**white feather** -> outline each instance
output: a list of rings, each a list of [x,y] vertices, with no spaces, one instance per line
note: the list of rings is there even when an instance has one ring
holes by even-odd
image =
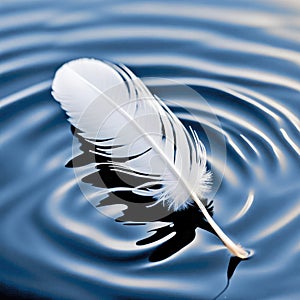
[[[237,250],[233,251],[231,243],[235,246],[227,236],[223,237],[224,234],[209,215],[201,201],[209,190],[211,181],[211,173],[206,170],[206,152],[196,133],[192,129],[190,134],[178,119],[164,104],[161,100],[151,94],[144,84],[129,70],[123,66],[122,67],[92,59],[79,59],[65,64],[57,71],[52,86],[54,98],[59,102],[68,115],[70,123],[80,130],[83,137],[94,142],[97,147],[97,151],[111,160],[110,164],[114,171],[144,178],[147,183],[130,188],[126,187],[116,187],[105,190],[101,193],[130,190],[134,193],[145,196],[151,196],[156,199],[156,203],[160,203],[175,211],[184,208],[195,200],[208,221],[230,250],[237,256]],[[238,256],[245,256],[245,249]],[[153,187],[158,184],[162,187],[158,189]],[[122,157],[122,162],[118,159]]]

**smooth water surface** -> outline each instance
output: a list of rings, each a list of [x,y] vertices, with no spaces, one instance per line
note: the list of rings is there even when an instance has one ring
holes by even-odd
[[[19,298],[76,299],[213,299],[227,286],[227,271],[233,273],[228,287],[217,299],[300,299],[300,251],[299,227],[300,197],[300,136],[300,4],[296,1],[145,1],[0,1],[0,139],[1,143],[0,260],[0,280],[3,297],[18,294]],[[124,63],[140,77],[153,77],[144,82],[163,99],[174,98],[181,109],[172,108],[185,124],[192,122],[185,110],[191,112],[199,123],[194,130],[206,129],[217,141],[226,140],[226,166],[223,178],[224,151],[216,154],[212,167],[221,183],[214,198],[214,218],[229,235],[246,247],[254,251],[254,257],[239,263],[232,259],[217,237],[199,226],[192,212],[163,222],[145,222],[139,226],[128,226],[100,213],[87,201],[78,184],[72,168],[66,168],[65,164],[72,159],[72,134],[64,112],[51,96],[51,84],[55,70],[65,62],[80,57],[92,57]],[[162,239],[148,244],[149,230],[166,226],[177,228],[178,242],[186,246],[173,255],[158,255],[156,250],[175,233],[171,230],[160,230]],[[221,128],[214,126],[203,106],[191,97],[182,97],[167,86],[163,78],[191,87],[204,98],[221,124]]]

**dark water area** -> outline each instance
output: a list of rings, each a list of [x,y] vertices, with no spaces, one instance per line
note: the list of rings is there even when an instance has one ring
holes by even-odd
[[[300,4],[296,1],[150,1],[4,1],[0,3],[0,214],[0,289],[1,299],[162,299],[300,299],[300,236],[299,232],[300,192],[300,120]],[[51,84],[55,72],[63,63],[79,57],[91,57],[123,63],[141,77],[149,88],[165,101],[176,100],[177,106],[169,106],[186,126],[193,126],[209,150],[208,163],[214,174],[214,194],[210,208],[215,220],[233,239],[255,253],[250,259],[243,261],[233,258],[207,225],[195,207],[154,221],[146,218],[148,214],[132,216],[119,214],[121,208],[106,199],[95,209],[100,199],[88,198],[98,187],[91,187],[94,178],[86,174],[78,181],[79,159],[72,165],[71,160],[79,154],[80,141],[76,140],[78,153],[74,155],[73,135],[65,114],[51,95]],[[186,97],[177,92],[176,85],[188,86],[193,91]],[[198,101],[194,93],[199,94],[208,106]],[[204,136],[203,132],[209,133],[215,144]]]

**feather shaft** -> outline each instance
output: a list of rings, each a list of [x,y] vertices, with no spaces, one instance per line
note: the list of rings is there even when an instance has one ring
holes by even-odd
[[[242,259],[245,259],[249,257],[250,253],[244,249],[241,245],[234,243],[222,230],[213,219],[210,215],[205,207],[196,194],[192,193],[191,196],[202,212],[208,222],[214,230],[218,236],[227,248],[233,255],[238,257]]]

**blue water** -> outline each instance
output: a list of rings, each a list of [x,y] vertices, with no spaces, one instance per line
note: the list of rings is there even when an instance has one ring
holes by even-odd
[[[2,298],[17,295],[21,299],[214,299],[226,287],[229,271],[230,283],[218,299],[299,299],[300,249],[299,229],[300,121],[300,4],[296,1],[236,1],[91,1],[2,1],[0,5],[0,161],[1,166],[0,237],[0,284]],[[144,82],[163,99],[174,98],[183,109],[172,108],[185,124],[191,121],[185,110],[192,111],[199,124],[196,130],[203,128],[214,137],[217,144],[226,141],[226,151],[218,151],[209,159],[216,181],[220,183],[214,196],[214,218],[229,235],[246,247],[254,251],[254,256],[245,262],[234,261],[216,236],[197,225],[192,211],[163,222],[144,222],[139,226],[128,226],[96,211],[82,192],[85,183],[78,183],[72,168],[64,167],[73,157],[72,148],[73,138],[67,118],[57,102],[50,96],[51,84],[55,70],[65,62],[80,57],[92,57],[124,63],[140,77],[153,77]],[[215,126],[204,107],[194,99],[177,95],[162,78],[189,86],[207,101],[222,128]],[[173,254],[168,241],[170,231],[162,232],[163,239],[148,244],[149,230],[172,225],[173,220],[183,248]],[[165,245],[164,253],[156,250]],[[190,241],[182,242],[189,235]]]

